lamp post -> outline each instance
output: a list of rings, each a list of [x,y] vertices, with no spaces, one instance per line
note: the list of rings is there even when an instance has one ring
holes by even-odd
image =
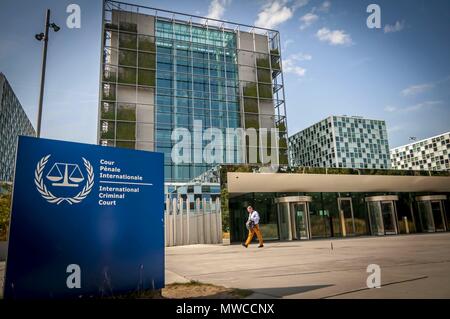
[[[38,111],[37,128],[37,137],[40,137],[41,130],[41,126],[42,110],[44,93],[45,77],[46,68],[47,50],[48,44],[49,28],[51,27],[57,33],[61,28],[54,23],[50,23],[50,9],[47,9],[45,23],[45,32],[41,33],[35,35],[35,38],[39,41],[44,41],[43,44],[42,66],[41,73],[41,78],[40,91]]]

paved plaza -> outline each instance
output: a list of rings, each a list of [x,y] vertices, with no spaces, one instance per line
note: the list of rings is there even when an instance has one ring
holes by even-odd
[[[246,249],[239,245],[224,246],[218,245],[203,245],[166,248],[166,257],[167,281],[194,280],[237,288],[252,289],[255,293],[250,297],[257,298],[450,298],[450,233],[429,234],[358,238],[348,239],[318,240],[268,243],[260,250],[255,243]],[[366,283],[369,274],[366,270],[369,264],[378,264],[381,268],[381,288],[368,289]]]

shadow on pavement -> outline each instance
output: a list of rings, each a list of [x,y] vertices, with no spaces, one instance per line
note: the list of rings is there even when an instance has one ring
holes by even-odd
[[[260,288],[252,289],[255,294],[261,294],[274,298],[281,298],[285,296],[301,293],[304,293],[310,291],[324,288],[329,287],[334,285],[311,285],[309,286],[288,287],[268,288]]]

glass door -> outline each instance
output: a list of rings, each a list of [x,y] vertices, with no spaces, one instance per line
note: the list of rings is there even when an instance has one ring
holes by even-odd
[[[421,227],[423,232],[435,232],[435,228],[433,218],[430,201],[419,201],[418,204],[419,216]]]
[[[376,201],[372,201],[374,202],[368,202],[368,212],[371,231],[372,236],[373,235],[383,235],[385,234],[384,230],[384,226],[381,211],[381,207],[380,202]]]
[[[342,233],[343,236],[351,236],[355,235],[355,223],[354,219],[352,203],[351,198],[339,198],[338,200],[339,214],[341,223]]]
[[[382,220],[383,218],[384,230],[385,234],[397,234],[396,216],[395,212],[394,203],[393,201],[383,201],[379,204],[381,204]]]
[[[443,206],[441,201],[432,201],[431,204],[431,209],[433,217],[434,223],[435,231],[444,231],[446,230],[442,206]]]
[[[378,196],[365,197],[367,204],[368,210],[368,214],[370,225],[372,235],[398,234],[397,215],[396,210],[395,203],[398,199],[398,195],[382,195]]]
[[[307,203],[301,202],[291,203],[291,209],[293,221],[293,232],[295,239],[310,239],[309,230],[309,225],[308,210]]]
[[[278,220],[279,226],[280,240],[292,240],[292,238],[290,229],[291,227],[290,223],[289,208],[289,203],[280,203],[276,206],[278,206]]]
[[[275,199],[278,209],[278,227],[280,235],[280,239],[289,240],[297,239],[298,240],[311,238],[311,225],[309,208],[309,204],[313,199],[309,196],[286,196],[282,197],[279,197]]]
[[[419,229],[423,232],[428,232],[447,231],[448,228],[446,223],[445,208],[444,203],[447,199],[447,195],[425,195],[423,196],[417,196],[416,198],[418,209],[418,221]]]

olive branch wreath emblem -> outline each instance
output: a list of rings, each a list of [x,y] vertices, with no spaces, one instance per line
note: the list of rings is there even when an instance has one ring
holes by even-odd
[[[44,199],[45,199],[50,203],[54,203],[58,205],[65,201],[72,205],[80,202],[87,197],[87,196],[91,191],[94,184],[94,175],[93,168],[89,161],[82,157],[84,164],[88,174],[87,182],[83,188],[76,196],[72,197],[58,197],[51,193],[47,188],[43,181],[43,172],[46,164],[51,155],[44,156],[38,163],[36,167],[34,181],[38,191]]]

